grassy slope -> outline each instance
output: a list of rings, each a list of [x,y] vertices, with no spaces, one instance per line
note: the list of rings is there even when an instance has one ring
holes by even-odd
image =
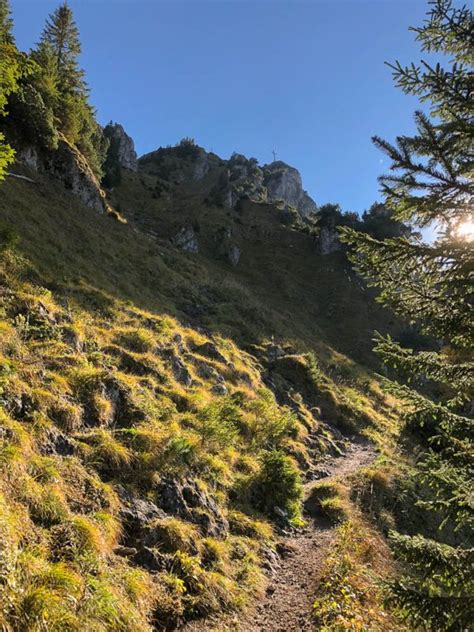
[[[177,619],[242,605],[263,586],[260,568],[264,547],[272,544],[272,505],[283,504],[297,521],[298,473],[331,446],[331,432],[322,419],[376,438],[395,431],[393,403],[383,396],[368,368],[371,330],[391,327],[387,317],[371,303],[348,272],[340,255],[320,258],[310,237],[280,226],[274,207],[246,203],[239,215],[200,204],[207,182],[183,188],[171,199],[154,199],[151,176],[129,174],[114,195],[129,223],[125,226],[84,208],[57,184],[35,174],[37,185],[10,179],[1,186],[0,221],[15,228],[19,238],[15,253],[4,252],[0,271],[2,284],[0,401],[2,405],[0,452],[2,514],[0,532],[5,569],[1,584],[4,624],[17,629],[147,629],[148,624],[172,626]],[[154,576],[117,553],[117,545],[125,538],[116,486],[120,483],[142,498],[156,499],[156,483],[165,473],[194,479],[217,503],[220,511],[229,521],[230,533],[224,538],[211,537],[191,522],[179,518],[165,519],[161,553],[171,556],[169,567]],[[200,222],[200,255],[178,253],[166,239],[187,220]],[[214,257],[218,227],[230,226],[242,250],[241,264],[235,269]],[[271,498],[276,488],[264,466],[275,448],[288,475],[277,499]],[[44,449],[57,429],[73,441],[74,455],[65,457]],[[278,363],[264,361],[269,340],[288,346],[290,353]],[[270,370],[280,403],[284,399],[293,409],[282,407],[265,384],[265,367]],[[228,396],[213,395],[217,373],[226,381]],[[185,366],[193,383],[186,385],[176,372],[176,359]],[[205,357],[198,347],[210,341],[221,355]],[[285,399],[289,388],[300,392]]]

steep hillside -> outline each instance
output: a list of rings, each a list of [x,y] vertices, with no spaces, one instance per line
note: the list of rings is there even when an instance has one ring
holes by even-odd
[[[2,625],[16,630],[71,629],[124,630],[173,629],[184,620],[245,608],[264,592],[279,530],[298,530],[302,524],[302,482],[320,478],[324,460],[344,453],[353,435],[365,435],[388,452],[397,428],[394,404],[379,388],[369,352],[373,329],[397,331],[397,325],[378,307],[349,268],[342,251],[322,256],[315,234],[287,224],[287,207],[243,198],[230,209],[211,199],[222,181],[223,161],[211,156],[212,166],[197,180],[178,162],[171,180],[170,169],[152,174],[153,162],[143,159],[137,172],[123,170],[121,181],[110,193],[109,201],[127,223],[88,207],[48,174],[17,165],[14,172],[30,179],[9,178],[2,185],[0,208],[2,251],[1,276],[1,413],[0,460],[2,580]]]

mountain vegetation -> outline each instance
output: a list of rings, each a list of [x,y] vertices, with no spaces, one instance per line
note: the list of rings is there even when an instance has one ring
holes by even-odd
[[[443,54],[452,60],[449,68],[428,65],[404,67],[398,63],[392,67],[397,85],[406,93],[417,95],[430,109],[415,113],[417,132],[413,137],[399,137],[395,146],[377,137],[373,141],[390,157],[392,174],[380,178],[387,206],[394,210],[397,219],[410,221],[422,227],[435,220],[443,232],[435,243],[427,244],[403,238],[381,240],[343,228],[344,240],[354,247],[353,260],[359,272],[380,289],[379,301],[442,342],[440,350],[413,352],[386,336],[378,336],[375,352],[404,379],[388,382],[388,388],[408,406],[404,418],[406,431],[416,442],[416,457],[408,484],[419,490],[417,504],[422,510],[435,515],[441,529],[434,537],[426,537],[425,532],[403,535],[395,531],[390,535],[395,554],[405,562],[405,574],[392,585],[392,598],[415,626],[421,625],[433,629],[468,629],[474,618],[474,550],[471,546],[474,533],[474,507],[472,501],[474,424],[472,420],[474,366],[472,362],[473,326],[472,282],[473,260],[472,245],[458,236],[459,226],[473,221],[472,100],[472,66],[474,62],[473,15],[467,8],[455,9],[449,1],[436,2],[425,25],[414,30],[423,50]],[[450,525],[448,540],[442,527]]]
[[[7,631],[275,630],[286,629],[398,631],[410,630],[465,631],[474,619],[472,527],[472,244],[462,239],[458,228],[472,221],[472,13],[445,0],[435,0],[424,26],[414,30],[423,50],[449,56],[452,66],[392,66],[397,85],[423,102],[414,137],[400,137],[394,146],[376,137],[374,141],[391,159],[391,175],[380,178],[384,198],[360,216],[333,203],[317,205],[303,189],[299,171],[281,161],[265,165],[236,153],[227,161],[187,138],[137,159],[132,140],[119,124],[98,125],[80,61],[81,41],[70,5],[62,3],[47,20],[40,40],[28,54],[17,50],[8,0],[0,0],[0,539],[0,628]],[[443,232],[435,243],[424,243],[418,230],[435,221]]]

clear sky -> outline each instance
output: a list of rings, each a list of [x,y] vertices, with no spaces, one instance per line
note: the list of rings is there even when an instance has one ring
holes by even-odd
[[[420,59],[419,49],[407,27],[422,23],[427,9],[426,0],[212,0],[69,0],[82,36],[82,61],[100,122],[119,121],[135,141],[139,155],[191,136],[201,145],[225,158],[235,151],[255,157],[262,163],[271,162],[272,154],[301,170],[304,185],[317,203],[339,202],[345,210],[364,211],[378,196],[377,177],[387,168],[387,160],[370,144],[373,133],[393,141],[394,135],[412,132],[413,113],[417,102],[394,88],[385,60],[408,62]],[[11,0],[18,45],[26,51],[38,41],[46,16],[57,6],[58,0]]]

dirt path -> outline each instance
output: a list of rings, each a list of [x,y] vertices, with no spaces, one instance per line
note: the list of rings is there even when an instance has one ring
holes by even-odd
[[[307,526],[293,535],[279,539],[277,547],[280,557],[278,568],[270,577],[266,593],[263,599],[253,610],[230,621],[223,622],[202,621],[188,624],[182,628],[188,632],[215,632],[219,631],[254,632],[306,632],[312,630],[311,614],[321,569],[335,535],[334,527],[316,522],[310,516],[306,516]],[[328,474],[324,480],[346,476],[370,464],[376,456],[374,449],[368,444],[354,443],[343,457],[328,459],[320,464]],[[307,493],[314,482],[308,482],[305,487]]]

